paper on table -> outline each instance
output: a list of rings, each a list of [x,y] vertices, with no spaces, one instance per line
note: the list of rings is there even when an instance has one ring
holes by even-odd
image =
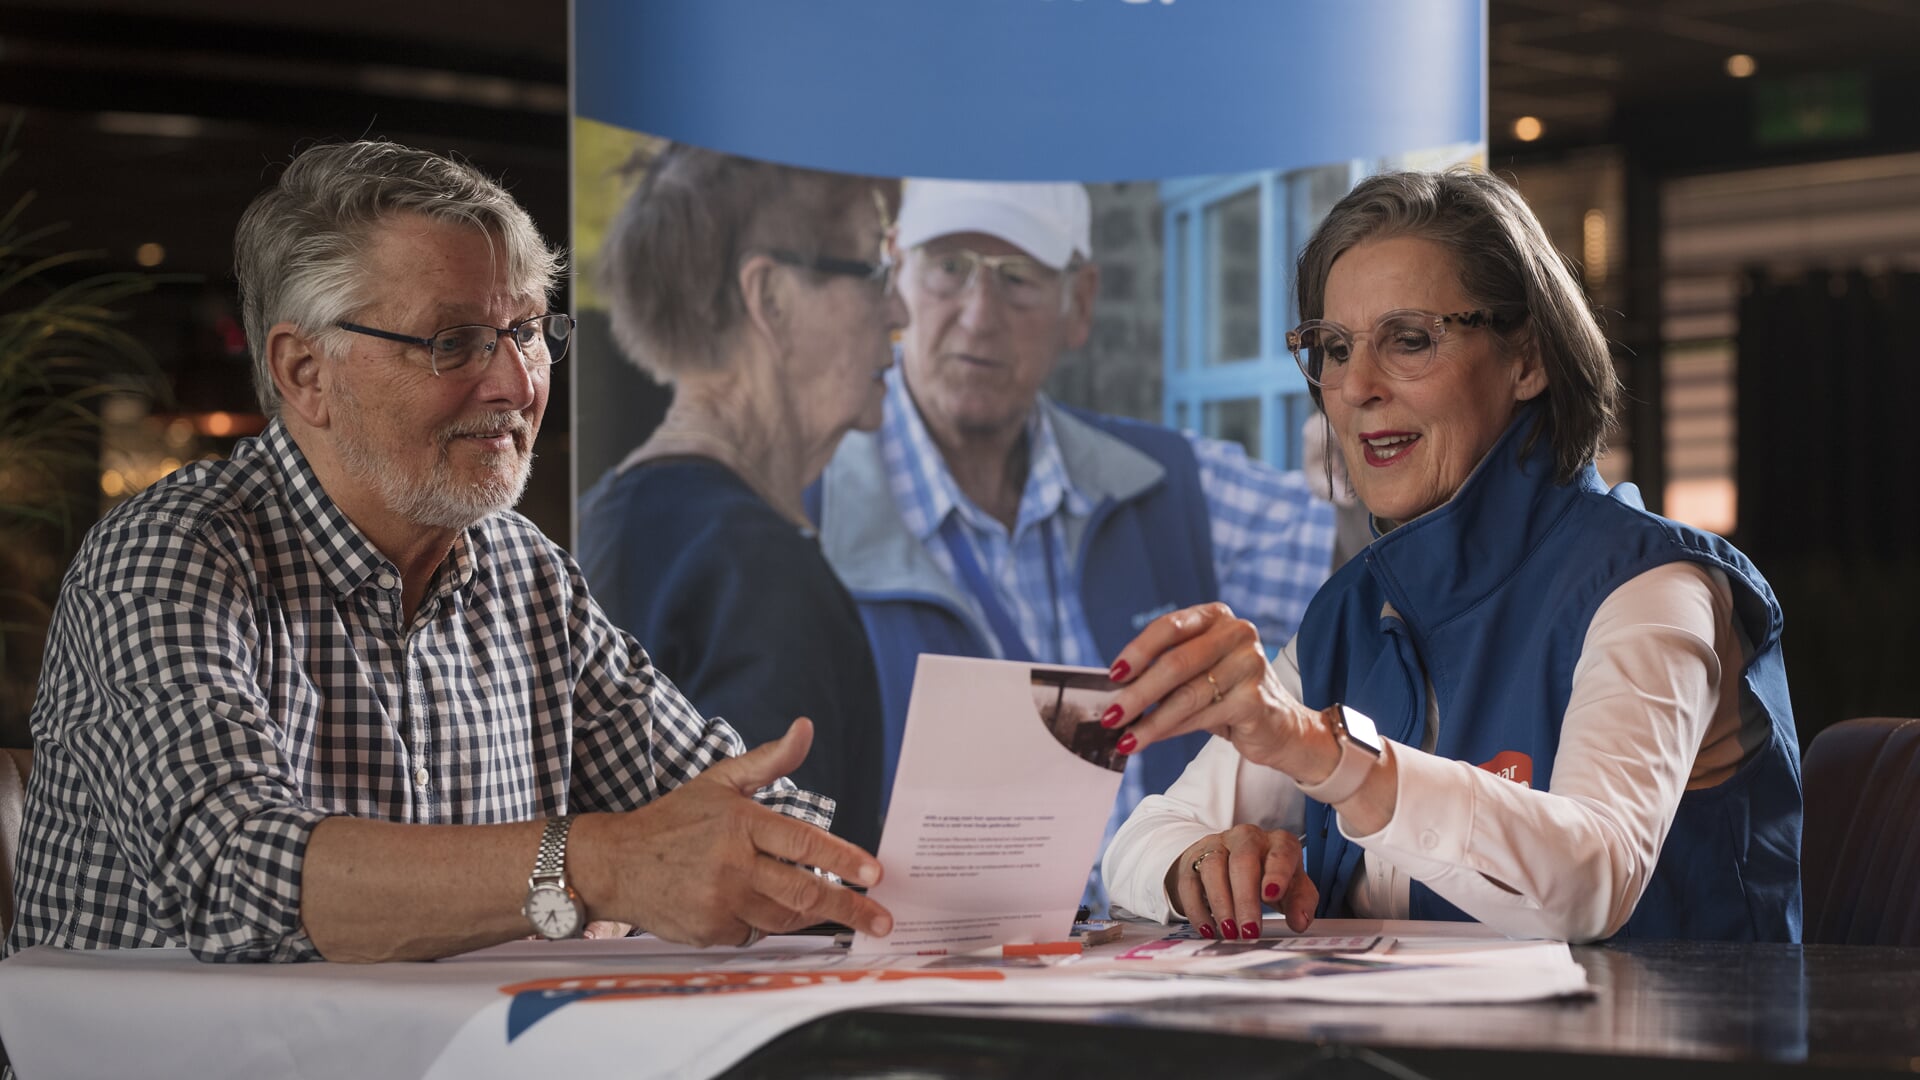
[[[1313,928],[1328,934],[1383,934],[1397,938],[1394,952],[1364,957],[1383,962],[1418,948],[1402,970],[1367,968],[1347,975],[1316,961],[1265,973],[1266,978],[1138,977],[1155,964],[1116,959],[1140,943],[1137,937],[1091,948],[1079,962],[1056,964],[923,957],[854,961],[814,938],[772,938],[751,949],[692,950],[648,939],[555,943],[514,943],[449,964],[203,964],[183,949],[69,950],[37,945],[0,962],[0,1029],[22,1076],[190,1075],[208,1080],[289,1074],[318,1078],[523,1078],[532,1073],[652,1077],[716,1075],[771,1038],[813,1018],[851,1008],[929,1003],[1064,1005],[1119,1004],[1189,997],[1420,1004],[1531,1000],[1591,992],[1583,970],[1561,942],[1499,940],[1469,924],[1323,920]],[[1128,935],[1159,933],[1162,927],[1129,923]]]
[[[1295,934],[1275,917],[1267,920],[1262,937],[1254,942],[1203,942],[1177,930],[1157,940],[1093,952],[1072,971],[1078,976],[1175,982],[1184,996],[1211,984],[1230,995],[1333,1002],[1430,1005],[1527,1001],[1589,992],[1585,973],[1564,942],[1535,939],[1506,939],[1477,923],[1320,919],[1304,934]],[[1324,945],[1370,946],[1363,952],[1335,952]]]
[[[894,914],[894,931],[885,939],[856,934],[852,948],[858,954],[934,951],[961,952],[1004,943],[1067,939],[1088,871],[1094,862],[1125,766],[1113,748],[1118,736],[1098,723],[1116,689],[1102,670],[922,654],[918,662],[894,786],[878,852],[884,877],[868,894]]]
[[[1247,941],[1223,941],[1186,937],[1166,937],[1140,945],[1121,955],[1119,959],[1161,961],[1197,959],[1212,962],[1210,966],[1225,969],[1273,959],[1277,954],[1295,952],[1347,954],[1388,951],[1394,946],[1395,939],[1374,935],[1320,935],[1255,939]]]

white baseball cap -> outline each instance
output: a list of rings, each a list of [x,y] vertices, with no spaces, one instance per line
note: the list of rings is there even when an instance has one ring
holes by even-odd
[[[973,232],[991,235],[1015,245],[1040,262],[1055,269],[1065,269],[1074,255],[1090,258],[1090,204],[1085,186],[1077,182],[984,182],[913,178],[906,181],[897,226],[897,243],[905,250],[945,235]]]

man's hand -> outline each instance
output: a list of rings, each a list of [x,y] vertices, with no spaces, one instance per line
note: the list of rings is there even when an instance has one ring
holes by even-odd
[[[872,856],[827,831],[758,805],[751,794],[801,765],[811,745],[812,723],[801,717],[780,740],[716,764],[666,796],[626,814],[585,815],[575,822],[569,871],[594,917],[632,922],[662,938],[701,946],[743,944],[760,933],[782,933],[823,921],[836,921],[880,937],[892,930],[891,915],[879,905],[802,867],[818,867],[854,884],[869,886],[880,880],[880,866]]]

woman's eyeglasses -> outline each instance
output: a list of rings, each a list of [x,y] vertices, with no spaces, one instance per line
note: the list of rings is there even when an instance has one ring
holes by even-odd
[[[894,263],[885,259],[875,262],[820,255],[807,256],[785,249],[768,249],[764,254],[778,263],[829,275],[854,277],[873,284],[883,293],[890,291],[893,283]]]
[[[877,187],[871,193],[879,225],[878,234],[881,238],[882,255],[876,262],[823,255],[804,255],[789,249],[766,249],[763,253],[778,263],[827,275],[853,277],[875,286],[882,295],[890,294],[894,285],[895,264],[884,253],[884,239],[891,227],[886,199]]]
[[[1370,331],[1356,332],[1329,320],[1307,320],[1286,334],[1287,347],[1308,380],[1324,390],[1342,386],[1358,338],[1368,338],[1376,364],[1389,376],[1401,380],[1417,379],[1427,373],[1437,353],[1439,344],[1453,328],[1503,327],[1525,318],[1525,309],[1516,305],[1445,314],[1409,309],[1390,311],[1381,317]]]

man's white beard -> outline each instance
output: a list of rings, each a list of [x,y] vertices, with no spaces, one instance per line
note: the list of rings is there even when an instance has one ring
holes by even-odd
[[[517,414],[482,416],[453,425],[435,434],[440,450],[429,473],[415,477],[400,473],[364,440],[360,426],[353,421],[336,427],[341,463],[351,477],[372,489],[392,512],[415,524],[432,528],[463,529],[496,512],[512,508],[520,500],[530,477],[531,449],[524,454],[517,448],[486,454],[487,480],[463,485],[455,479],[448,452],[450,441],[465,429],[484,430],[508,418],[517,439],[529,438],[524,419]]]

